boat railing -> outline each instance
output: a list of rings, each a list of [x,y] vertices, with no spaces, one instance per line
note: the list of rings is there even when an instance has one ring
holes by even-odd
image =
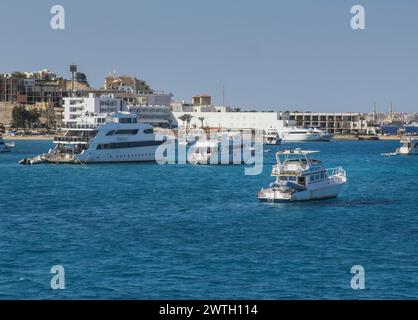
[[[63,127],[63,128],[72,129],[96,129],[98,128],[100,124],[90,124],[86,123],[82,124],[78,123],[66,123]]]
[[[301,165],[302,164],[298,164],[294,163],[296,164],[285,164],[277,165],[273,166],[272,173],[272,175],[281,175],[288,174],[292,175],[300,173],[300,172],[305,170],[308,169],[309,166],[305,164]]]
[[[55,136],[54,138],[54,142],[58,142],[75,143],[87,143],[91,140],[90,139],[89,137],[85,137],[63,136]]]
[[[337,167],[333,168],[327,169],[327,173],[328,177],[333,178],[331,179],[335,179],[338,181],[342,180],[346,180],[346,171],[341,167]]]

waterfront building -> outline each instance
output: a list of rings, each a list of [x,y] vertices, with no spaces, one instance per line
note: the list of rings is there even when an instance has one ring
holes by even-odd
[[[132,113],[137,114],[139,122],[148,123],[154,126],[164,128],[171,128],[174,122],[173,116],[169,107],[163,105],[141,106],[137,106],[133,105],[128,107],[128,111]]]
[[[338,113],[304,112],[289,112],[290,119],[295,121],[296,126],[305,128],[318,127],[327,131],[333,134],[352,134],[367,133],[369,124],[363,113],[354,113],[350,112],[346,113]]]
[[[144,106],[164,106],[169,107],[171,104],[172,94],[161,91],[154,91],[151,93],[140,93],[142,92],[137,93],[136,102],[137,105]]]
[[[27,105],[33,105],[39,103],[51,103],[55,106],[62,106],[62,99],[72,95],[71,83],[72,82],[61,77],[57,77],[55,73],[50,72],[47,68],[43,70],[32,72],[16,72],[8,74],[0,74],[0,102],[12,102]],[[75,91],[87,91],[91,90],[88,84],[85,74],[81,73],[77,73],[77,77],[75,83]]]
[[[109,74],[105,79],[104,89],[108,91],[121,91],[133,93],[135,94],[140,93],[152,93],[153,91],[149,85],[145,81],[137,79],[136,77],[132,77],[127,75],[123,75],[119,76]]]
[[[183,114],[190,114],[192,117],[190,123],[190,128],[201,128],[202,126],[211,128],[224,129],[258,129],[266,131],[269,129],[275,129],[280,131],[285,127],[294,125],[294,121],[290,120],[288,114],[280,112],[226,112],[218,111],[214,108],[215,111],[209,111],[201,110],[196,112],[180,111],[172,111],[175,121],[172,122],[179,127],[184,127],[188,125],[179,119]]]
[[[5,102],[15,102],[25,104],[34,104],[38,102],[45,102],[49,101],[59,105],[65,93],[65,84],[64,79],[60,78],[54,79],[30,79],[24,78],[19,74],[4,74],[0,76],[0,101]]]
[[[192,104],[195,106],[207,106],[211,105],[211,96],[207,94],[199,94],[201,95],[196,95],[192,97]]]
[[[94,93],[89,93],[88,97],[70,97],[64,98],[64,122],[66,125],[72,123],[77,123],[77,118],[92,114],[105,114],[114,112],[127,111],[127,104],[123,99],[114,97],[112,94],[99,96]]]

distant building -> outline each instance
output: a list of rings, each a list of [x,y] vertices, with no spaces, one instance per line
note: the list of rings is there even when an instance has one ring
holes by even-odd
[[[233,110],[229,107],[225,106],[203,105],[199,105],[199,106],[192,104],[183,102],[175,101],[170,104],[172,112],[230,112]]]
[[[153,106],[128,106],[129,112],[136,113],[138,116],[139,121],[144,123],[148,123],[154,126],[164,128],[171,128],[173,124],[173,117],[169,107],[162,105],[158,106],[157,104]]]
[[[60,78],[49,80],[31,79],[21,78],[10,75],[0,75],[0,101],[9,102],[18,102],[24,104],[34,104],[38,102],[50,102],[59,105],[65,93],[66,93],[64,80]]]
[[[145,93],[147,94],[141,93],[137,94],[136,100],[136,104],[138,105],[145,106],[154,106],[156,105],[165,106],[169,107],[171,104],[171,100],[173,95],[171,93],[159,92],[154,91],[153,93]]]
[[[104,95],[98,96],[94,93],[90,93],[88,97],[70,97],[64,98],[64,122],[67,126],[77,122],[77,118],[93,114],[105,114],[115,112],[123,111],[127,111],[127,105],[125,101],[120,98],[116,98],[112,95]]]
[[[368,122],[363,114],[359,113],[328,113],[306,112],[289,112],[290,119],[295,121],[296,126],[305,128],[318,127],[334,134],[346,134],[367,133],[368,129]]]
[[[119,76],[109,75],[105,78],[104,89],[108,91],[122,91],[131,93],[135,94],[142,93],[146,94],[148,93],[152,93],[153,91],[149,85],[145,81],[137,79],[137,78],[125,75]]]
[[[195,106],[210,106],[211,104],[211,96],[206,94],[201,94],[203,95],[196,95],[192,97],[192,104]]]
[[[370,132],[369,123],[361,113],[342,113],[282,112],[237,112],[228,107],[204,106],[193,106],[185,104],[181,106],[178,104],[172,104],[173,114],[179,127],[185,125],[178,118],[185,114],[190,114],[192,117],[190,126],[200,128],[202,123],[199,118],[204,118],[203,122],[205,126],[212,128],[229,129],[260,129],[264,130],[273,129],[281,130],[285,127],[297,126],[306,128],[317,127],[324,129],[334,134],[351,134],[366,133]]]
[[[288,114],[280,112],[222,112],[217,112],[215,108],[215,111],[200,111],[196,112],[180,111],[174,111],[172,112],[175,119],[174,125],[180,127],[184,127],[187,125],[181,121],[180,117],[185,114],[190,114],[192,117],[190,124],[191,128],[201,128],[203,122],[203,126],[215,129],[257,129],[266,131],[269,129],[276,129],[280,131],[285,127],[294,125],[294,122],[290,120]]]
[[[0,102],[13,102],[28,105],[33,105],[37,103],[51,103],[57,106],[62,106],[62,99],[71,95],[71,81],[55,76],[57,75],[44,68],[44,70],[32,72],[16,72],[9,74],[0,74]],[[92,90],[88,85],[87,78],[83,73],[79,73],[75,83],[75,91],[87,91]]]

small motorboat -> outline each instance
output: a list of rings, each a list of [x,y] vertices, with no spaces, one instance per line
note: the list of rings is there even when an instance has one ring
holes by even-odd
[[[4,142],[3,138],[0,135],[0,153],[10,152],[15,146],[14,142],[10,143]]]
[[[401,147],[397,148],[395,153],[398,155],[418,155],[418,138],[416,137],[409,137],[401,139],[400,144],[401,142]]]
[[[259,190],[258,199],[264,202],[287,202],[334,198],[338,195],[343,184],[347,183],[346,173],[344,169],[340,167],[329,169],[324,168],[321,161],[316,159],[312,159],[311,155],[319,152],[315,151],[302,150],[298,148],[294,150],[284,150],[276,153],[277,164],[273,166],[272,175],[277,178],[268,188]]]

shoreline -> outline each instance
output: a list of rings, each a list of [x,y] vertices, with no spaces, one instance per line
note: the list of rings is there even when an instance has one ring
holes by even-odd
[[[54,137],[53,136],[45,135],[35,135],[17,136],[13,136],[3,135],[3,139],[8,140],[18,141],[21,140],[43,140],[47,141],[50,140],[52,141]],[[365,138],[366,138],[366,139],[360,140],[358,136],[348,135],[337,135],[332,139],[335,141],[367,141],[368,136],[359,136]],[[396,141],[398,141],[402,138],[399,136],[378,136],[378,140],[374,140],[375,141],[379,141],[379,140],[384,141],[391,140]]]
[[[21,140],[53,140],[53,136],[37,135],[18,136],[14,136],[2,135],[3,139],[8,140],[18,141]]]
[[[335,135],[333,139],[333,140],[338,141],[399,141],[401,138],[401,136],[377,136],[378,139],[374,140],[369,138],[373,137],[375,136],[362,135],[358,136],[350,135]]]

